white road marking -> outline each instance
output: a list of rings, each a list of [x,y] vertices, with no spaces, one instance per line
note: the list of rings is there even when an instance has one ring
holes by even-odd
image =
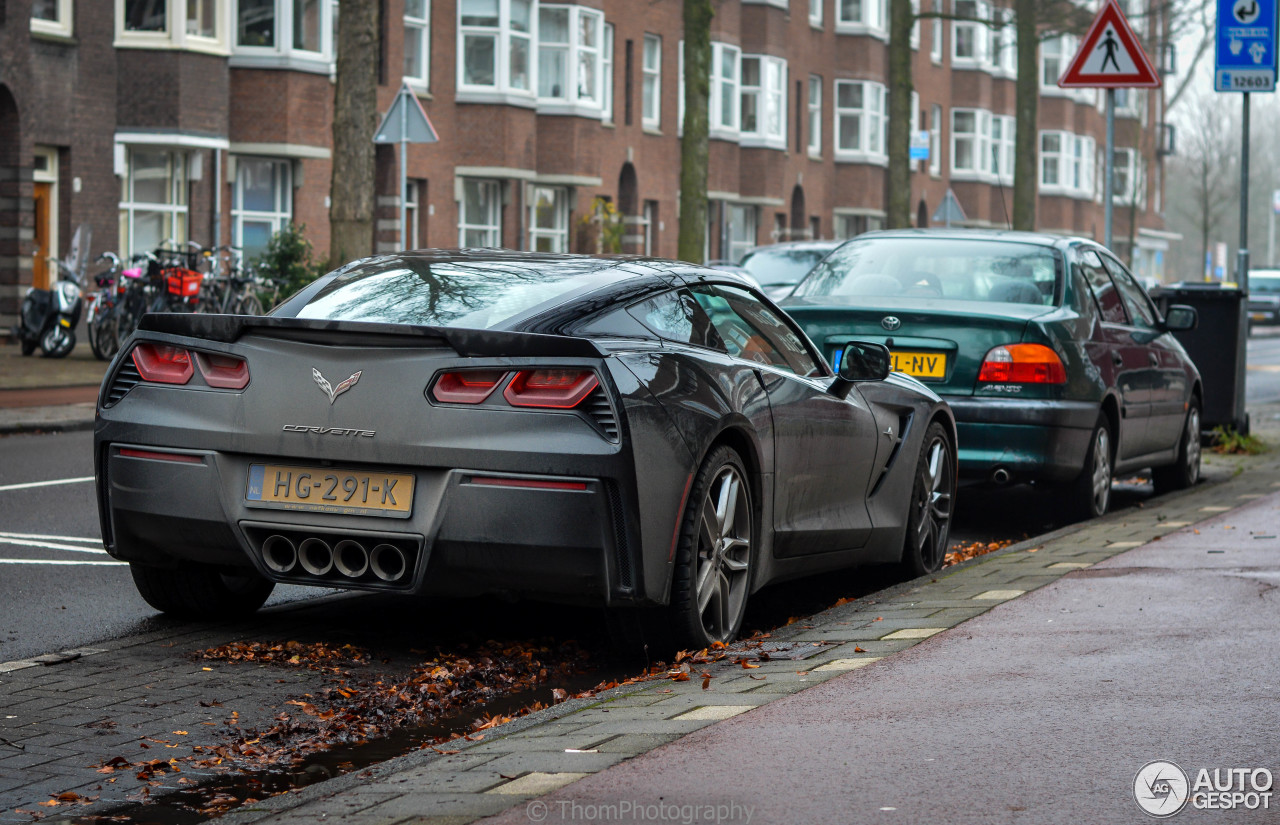
[[[0,538],[7,538],[41,540],[76,542],[80,542],[92,544],[101,544],[101,539],[96,537],[80,537],[40,534],[31,534],[0,531]]]
[[[113,561],[62,560],[9,559],[0,558],[0,564],[19,564],[42,565],[65,566],[116,566],[128,564],[127,562]]]
[[[67,545],[50,542],[5,538],[0,535],[0,545],[9,545],[31,547],[85,553],[105,554],[105,550],[100,546],[96,548]]]
[[[90,482],[94,481],[94,477],[91,476],[87,477],[82,477],[35,482],[13,484],[0,486],[0,492],[68,484]]]

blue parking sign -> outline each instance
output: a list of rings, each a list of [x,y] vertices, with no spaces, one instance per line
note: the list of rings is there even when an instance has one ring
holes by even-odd
[[[1276,45],[1277,0],[1218,0],[1215,70],[1215,91],[1228,92],[1269,92],[1275,90],[1277,68]]]

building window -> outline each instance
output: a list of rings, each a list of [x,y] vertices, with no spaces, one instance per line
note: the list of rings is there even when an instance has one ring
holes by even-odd
[[[1137,150],[1132,148],[1116,148],[1114,152],[1114,168],[1113,203],[1117,205],[1132,206],[1144,199],[1139,197],[1139,180],[1140,176],[1139,157]]]
[[[885,117],[886,87],[879,83],[859,81],[835,81],[835,151],[837,159],[860,159],[883,160],[885,156]]]
[[[942,106],[938,104],[932,104],[930,115],[930,150],[929,173],[935,177],[941,174],[941,146]]]
[[[1013,171],[1014,135],[1016,119],[1012,116],[993,115],[989,122],[989,148],[990,158],[987,173],[1001,182],[1011,183]]]
[[[65,37],[70,37],[73,33],[73,15],[72,0],[33,0],[30,25],[33,32]]]
[[[168,31],[167,12],[167,0],[123,0],[124,30],[128,32],[145,32],[164,33]]]
[[[941,64],[943,56],[943,35],[944,29],[943,22],[940,17],[936,17],[931,20],[931,32],[930,59],[935,64]],[[945,13],[943,0],[933,0],[933,10],[938,13]]]
[[[887,0],[836,0],[837,12],[837,32],[842,30],[855,32],[870,30],[876,33],[884,33],[887,28]]]
[[[1041,93],[1062,96],[1085,96],[1092,93],[1092,90],[1077,90],[1063,89],[1058,86],[1058,81],[1071,57],[1077,51],[1078,39],[1071,35],[1062,35],[1042,42],[1040,49],[1040,85]]]
[[[969,177],[979,176],[988,171],[990,162],[990,113],[984,110],[972,109],[953,109],[951,113],[951,147],[952,173]]]
[[[614,38],[615,31],[613,24],[605,23],[604,28],[604,34],[602,58],[602,120],[607,123],[612,123],[614,118],[614,72],[613,68]]]
[[[808,149],[810,156],[817,157],[821,155],[822,141],[822,76],[810,74],[808,85]]]
[[[826,0],[809,0],[809,21],[811,25],[816,27],[821,28],[823,23],[823,5]]]
[[[749,251],[757,245],[757,210],[756,206],[729,204],[726,209],[728,224],[727,230],[728,240],[728,258],[735,263],[739,262],[745,255]]]
[[[120,224],[120,247],[130,255],[153,250],[170,240],[183,244],[187,237],[187,182],[185,154],[179,151],[168,151],[145,148],[132,148],[127,151],[126,172],[121,181]]]
[[[660,128],[661,62],[662,41],[659,36],[645,33],[643,44],[642,67],[642,127],[656,129]]]
[[[422,186],[418,180],[408,180],[406,184],[405,217],[406,223],[406,232],[405,237],[406,249],[418,249],[423,246],[420,239],[421,211],[421,194]]]
[[[428,89],[430,78],[430,0],[405,0],[404,27],[404,78],[415,85]]]
[[[227,0],[116,0],[115,48],[174,48],[212,53],[222,56],[228,54],[228,39],[225,13]]]
[[[883,228],[883,217],[878,215],[856,214],[837,214],[834,219],[835,235],[835,240],[846,240],[869,231],[877,231]]]
[[[953,64],[960,68],[971,68],[984,67],[987,61],[989,30],[985,22],[988,16],[989,8],[987,4],[978,0],[958,0],[954,3],[955,15],[959,18],[952,24]]]
[[[780,149],[786,149],[786,61],[779,58],[764,56],[751,55],[741,57],[741,123],[742,141],[744,145],[764,145]]]
[[[241,157],[236,159],[236,174],[232,204],[233,244],[243,249],[244,260],[253,260],[264,252],[272,235],[287,227],[292,217],[291,161],[249,157]]]
[[[991,67],[993,72],[1011,77],[1016,77],[1017,67],[1016,31],[1013,19],[1012,9],[992,9],[992,18],[997,25],[989,34],[991,45]]]
[[[531,212],[529,238],[529,247],[531,251],[561,253],[568,252],[569,216],[567,187],[556,187],[536,186],[531,188],[530,207]]]
[[[462,200],[460,206],[459,235],[459,245],[465,248],[491,248],[501,246],[501,203],[500,186],[498,181],[467,178],[462,180]]]
[[[459,0],[458,86],[461,98],[467,91],[503,95],[511,94],[528,101],[532,93],[530,56],[533,25],[531,0]]]
[[[1063,131],[1041,131],[1040,136],[1040,187],[1043,194],[1085,198],[1092,197],[1094,184],[1095,141],[1091,137],[1079,136]]]
[[[709,103],[711,136],[737,138],[740,124],[740,100],[739,93],[741,53],[739,48],[723,43],[713,42]]]
[[[600,46],[602,39],[603,14],[576,6],[544,6],[539,9],[538,49],[538,97],[540,103],[584,105],[600,112]]]
[[[237,0],[236,15],[235,50],[231,65],[250,67],[284,67],[326,74],[331,71],[336,47],[335,25],[337,0]],[[406,50],[411,48],[406,30]]]

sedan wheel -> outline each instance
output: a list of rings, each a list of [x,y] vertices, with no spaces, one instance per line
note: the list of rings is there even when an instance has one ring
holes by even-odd
[[[954,451],[941,425],[934,423],[927,430],[916,469],[910,506],[902,566],[905,575],[912,578],[937,571],[943,565],[949,542],[949,533],[956,489],[956,480]]]
[[[671,604],[672,623],[679,642],[695,648],[733,640],[740,630],[749,591],[754,532],[756,519],[747,474],[737,453],[728,447],[720,447],[711,454],[698,473],[683,521]]]
[[[1100,416],[1093,432],[1082,472],[1073,485],[1071,496],[1077,521],[1103,516],[1109,507],[1112,479],[1112,450],[1110,424],[1104,416]]]
[[[1164,467],[1153,468],[1152,475],[1153,485],[1157,493],[1161,493],[1188,488],[1195,485],[1200,478],[1201,460],[1201,420],[1199,402],[1193,398],[1190,404],[1179,444],[1177,460],[1175,464]]]

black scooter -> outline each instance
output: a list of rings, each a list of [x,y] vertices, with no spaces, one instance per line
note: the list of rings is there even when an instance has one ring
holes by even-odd
[[[38,345],[45,357],[62,358],[71,352],[76,342],[75,329],[79,322],[83,309],[81,289],[69,268],[59,261],[59,279],[50,290],[31,288],[26,294],[20,308],[19,324],[14,327],[13,334],[20,341],[22,355],[31,355]]]

